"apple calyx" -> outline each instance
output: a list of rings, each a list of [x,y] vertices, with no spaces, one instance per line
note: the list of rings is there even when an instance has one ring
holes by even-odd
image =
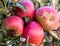
[[[10,30],[8,32],[7,30],[7,35],[11,37],[16,37],[14,35],[17,33],[13,30],[8,29]]]

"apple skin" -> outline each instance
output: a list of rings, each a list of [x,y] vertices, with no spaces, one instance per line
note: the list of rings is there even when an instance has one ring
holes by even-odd
[[[42,7],[38,9],[37,9],[36,13],[36,17],[35,17],[38,22],[41,23],[42,26],[44,30],[49,31],[50,30],[54,30],[58,27],[59,21],[59,16],[57,10],[50,6],[45,6],[43,7]]]
[[[29,41],[28,39],[29,44],[36,44],[34,45],[39,46],[43,43],[44,37],[44,32],[42,26],[38,23],[34,21],[32,21],[28,23],[23,32],[22,36],[27,39],[29,36]]]
[[[8,36],[13,37],[20,36],[23,32],[24,27],[24,23],[22,19],[20,17],[16,16],[10,16],[6,18],[3,23],[3,26],[6,31],[4,33]]]
[[[35,19],[34,18],[34,13],[35,11],[33,3],[29,0],[23,0],[21,3],[25,6],[26,10],[26,12],[25,12],[21,9],[17,7],[16,9],[16,13],[19,17],[23,18],[24,17],[30,17],[31,20]]]

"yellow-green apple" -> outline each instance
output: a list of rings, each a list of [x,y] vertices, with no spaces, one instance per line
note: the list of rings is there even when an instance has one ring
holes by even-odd
[[[59,16],[57,10],[50,6],[43,6],[45,7],[38,8],[36,11],[36,17],[35,15],[36,20],[40,23],[45,31],[47,31],[53,36],[58,39],[57,35],[53,32],[51,31],[54,30],[58,27],[59,21]]]

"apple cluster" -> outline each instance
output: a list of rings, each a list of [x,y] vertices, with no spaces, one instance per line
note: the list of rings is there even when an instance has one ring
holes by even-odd
[[[53,30],[57,29],[58,25],[59,25],[59,16],[57,10],[50,6],[43,6],[43,7],[41,7],[35,10],[34,5],[31,0],[22,0],[21,2],[15,1],[15,3],[17,3],[18,4],[18,6],[15,6],[16,7],[14,11],[15,12],[15,15],[10,16],[6,17],[6,19],[3,21],[3,27],[5,29],[3,32],[4,32],[5,35],[7,35],[7,36],[12,38],[12,37],[14,38],[14,37],[18,37],[21,36],[27,40],[29,38],[28,42],[29,42],[29,44],[35,44],[35,46],[40,46],[42,44],[45,37],[45,34],[44,33],[46,31],[51,34],[52,36],[56,38],[59,39],[58,36],[53,32]],[[25,24],[25,20],[27,23]],[[21,4],[22,4],[22,7]],[[31,19],[29,20],[29,19]],[[18,3],[17,2],[18,2]],[[19,5],[20,4],[20,5]],[[28,22],[27,22],[28,21]]]

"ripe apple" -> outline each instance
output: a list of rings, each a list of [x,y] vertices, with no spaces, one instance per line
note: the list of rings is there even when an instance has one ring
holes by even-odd
[[[6,30],[2,31],[8,36],[13,37],[19,36],[23,33],[24,23],[22,19],[16,16],[10,16],[6,18],[3,23],[3,28]]]
[[[58,39],[59,38],[55,35],[57,34],[53,34],[55,33],[51,31],[54,30],[58,27],[59,23],[59,16],[57,10],[50,6],[45,6],[43,7],[42,7],[38,9],[37,8],[35,19],[36,17],[36,19],[42,26],[44,30],[49,32],[50,34]]]
[[[25,12],[21,9],[18,7],[16,9],[16,13],[19,17],[23,18],[25,17],[28,18],[29,16],[32,21],[34,18],[34,11],[35,11],[33,3],[29,0],[23,0],[21,3],[25,6],[26,10],[26,12]]]
[[[38,23],[34,21],[30,21],[32,22],[29,22],[23,32],[22,36],[27,39],[28,39],[29,36],[29,38],[28,43],[31,44],[36,44],[34,45],[39,46],[43,43],[44,37],[44,32],[42,26]]]

